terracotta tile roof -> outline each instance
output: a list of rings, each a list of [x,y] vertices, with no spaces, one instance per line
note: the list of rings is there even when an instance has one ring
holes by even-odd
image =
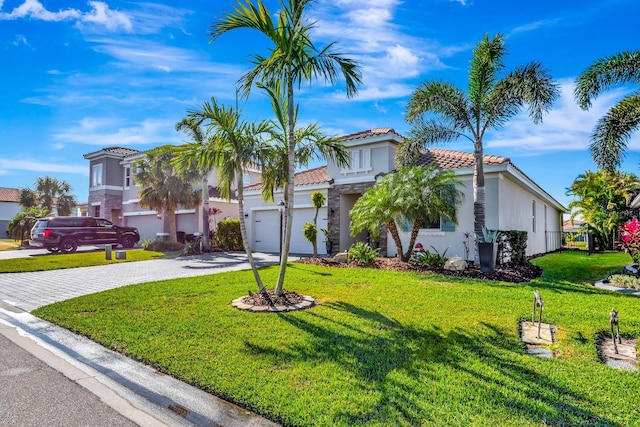
[[[295,174],[294,181],[294,186],[308,185],[319,184],[325,183],[329,181],[327,169],[327,166],[321,166],[316,168],[300,172]]]
[[[218,187],[208,186],[208,194],[210,198],[216,198],[221,199],[223,198]],[[238,199],[237,192],[238,191],[233,190],[230,195],[231,200],[236,200]]]
[[[359,139],[378,135],[393,134],[400,136],[393,128],[374,128],[372,129],[366,130],[350,134],[343,137],[343,140],[348,140]]]
[[[321,184],[329,182],[328,174],[327,169],[327,165],[296,173],[294,177],[294,186],[301,186],[308,185]],[[256,190],[261,188],[262,183],[260,182],[245,187],[245,189],[250,190]]]
[[[12,202],[19,203],[19,189],[13,188],[0,187],[0,202]]]
[[[142,153],[141,151],[133,149],[121,147],[107,147],[102,150],[102,151],[109,152],[122,155],[126,157],[130,155]]]
[[[435,163],[438,168],[443,169],[472,168],[474,165],[474,154],[442,149],[435,149],[431,148],[422,153],[416,162],[419,165],[427,165],[433,163]],[[510,159],[506,157],[488,155],[485,155],[482,162],[486,165],[503,164],[510,164]]]

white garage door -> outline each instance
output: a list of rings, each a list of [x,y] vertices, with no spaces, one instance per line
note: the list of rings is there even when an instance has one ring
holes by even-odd
[[[279,236],[280,230],[279,213],[276,209],[272,211],[255,211],[254,228],[254,235],[253,250],[259,252],[271,252],[275,253],[279,252]]]
[[[270,211],[255,211],[254,234],[254,240],[253,249],[258,252],[269,252],[278,253],[280,249],[280,213],[276,210]],[[303,233],[304,224],[308,221],[312,221],[316,209],[310,208],[295,209],[291,239],[290,253],[295,254],[312,254],[312,244],[306,240]],[[319,246],[318,253],[324,253],[324,249],[319,247],[323,244],[320,231],[319,233],[318,242]]]

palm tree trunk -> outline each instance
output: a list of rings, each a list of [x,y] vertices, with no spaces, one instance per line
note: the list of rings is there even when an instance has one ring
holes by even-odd
[[[244,212],[243,181],[241,173],[240,172],[238,179],[238,187],[237,191],[238,195],[238,205],[240,224],[240,230],[244,248],[257,284],[258,284],[260,292],[265,292],[265,288],[262,282],[254,259],[252,253],[249,242],[246,226]],[[242,168],[237,169],[242,171]]]
[[[210,236],[209,221],[209,205],[208,182],[206,171],[205,173],[202,184],[203,186],[202,192],[203,202],[202,213],[203,229],[203,233],[202,240],[203,250],[208,250],[210,247],[209,234]]]
[[[175,209],[173,209],[165,208],[165,212],[167,220],[168,220],[169,232],[169,240],[173,242],[177,241],[177,225]]]
[[[296,143],[294,135],[294,100],[293,79],[289,77],[287,83],[288,104],[287,109],[288,121],[287,125],[288,139],[288,176],[285,200],[285,221],[284,234],[278,279],[275,290],[275,295],[280,296],[282,292],[290,246],[293,219],[294,197],[295,159],[295,147]],[[288,76],[291,76],[291,72],[289,72]]]
[[[422,220],[420,218],[416,218],[413,223],[412,230],[408,247],[406,252],[403,257],[403,261],[408,261],[412,254],[419,231]]]
[[[475,163],[473,181],[474,213],[474,232],[477,237],[482,235],[482,230],[486,223],[485,220],[485,189],[483,157],[483,149],[481,141],[474,144],[474,161]],[[478,238],[476,238],[474,262],[477,264],[479,263]]]
[[[397,252],[397,256],[399,256],[404,262],[404,256],[403,252],[401,239],[396,225],[394,221],[391,221],[386,224],[388,228],[394,242],[396,246]]]

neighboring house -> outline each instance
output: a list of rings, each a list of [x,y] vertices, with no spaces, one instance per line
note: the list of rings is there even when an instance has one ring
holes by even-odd
[[[302,228],[305,222],[312,221],[314,212],[309,195],[314,191],[322,191],[327,197],[327,203],[318,214],[318,228],[329,228],[334,252],[347,250],[354,242],[367,240],[366,231],[353,238],[350,234],[349,211],[364,191],[373,185],[379,177],[394,170],[394,158],[397,146],[404,139],[391,128],[378,128],[344,136],[343,143],[350,150],[351,160],[349,167],[341,168],[331,162],[326,166],[295,174],[294,222],[291,240],[290,253],[312,254],[312,245],[304,239]],[[527,254],[532,255],[552,251],[561,248],[562,232],[562,214],[568,210],[516,167],[507,157],[485,156],[486,226],[491,229],[506,230],[522,230],[528,232]],[[430,250],[432,245],[440,254],[447,250],[447,256],[459,255],[464,258],[474,259],[473,238],[467,239],[464,233],[473,233],[473,154],[440,149],[429,149],[418,160],[419,164],[435,163],[440,169],[453,169],[461,183],[465,198],[458,208],[458,226],[447,221],[431,224],[429,228],[421,229],[417,241]],[[283,197],[282,191],[276,192],[274,203],[267,204],[261,199],[259,183],[245,189],[245,212],[252,250],[278,253],[281,230],[278,203]],[[390,236],[383,232],[380,239],[381,255],[395,256],[397,251]],[[323,234],[319,232],[318,243],[319,253],[323,253]],[[409,232],[402,234],[403,246],[409,242]],[[465,242],[469,243],[470,251],[466,253]]]
[[[4,238],[8,237],[8,225],[11,219],[17,215],[21,210],[19,195],[19,189],[12,188],[0,187],[0,236]]]
[[[142,239],[154,239],[168,233],[168,221],[163,212],[150,211],[140,206],[138,193],[143,189],[135,184],[132,162],[136,159],[144,156],[144,152],[132,149],[119,147],[108,147],[97,151],[85,154],[84,158],[90,161],[89,197],[87,207],[87,215],[105,218],[119,225],[137,227]],[[215,171],[208,176],[209,211],[210,230],[214,230],[218,221],[225,218],[238,218],[237,200],[228,201],[222,198],[216,186],[219,180]],[[202,207],[188,209],[180,209],[176,210],[177,230],[188,234],[203,231]],[[259,171],[252,170],[245,173],[244,180],[246,185],[259,181]],[[203,187],[195,185],[195,189]]]

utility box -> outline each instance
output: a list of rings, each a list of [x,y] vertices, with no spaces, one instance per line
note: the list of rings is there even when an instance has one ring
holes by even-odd
[[[125,260],[126,258],[126,251],[116,251],[115,254],[115,258],[118,260]]]
[[[112,260],[112,245],[110,244],[105,244],[105,259],[108,260]]]

